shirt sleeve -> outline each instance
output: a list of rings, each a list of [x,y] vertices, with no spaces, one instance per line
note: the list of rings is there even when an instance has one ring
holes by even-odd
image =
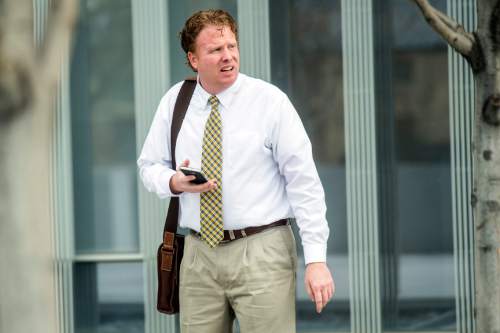
[[[170,148],[170,136],[171,116],[169,99],[171,90],[161,100],[157,109],[137,163],[141,180],[148,191],[156,193],[160,198],[164,198],[178,195],[171,192],[169,184],[171,178],[176,172],[172,167],[172,160]]]
[[[283,94],[283,98],[278,108],[277,117],[272,135],[274,144],[273,151],[274,157],[278,164],[281,175],[285,177],[287,196],[292,208],[299,230],[304,251],[305,264],[316,262],[326,262],[327,241],[329,234],[329,228],[326,219],[326,208],[324,191],[313,160],[311,144],[299,116],[287,96]]]

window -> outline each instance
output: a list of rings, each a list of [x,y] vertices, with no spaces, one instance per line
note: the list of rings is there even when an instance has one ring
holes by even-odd
[[[105,333],[144,333],[144,313],[142,264],[138,263],[76,263],[74,267],[74,295],[75,317],[75,332],[80,333],[88,333],[92,332]]]
[[[327,262],[333,273],[337,289],[334,299],[319,317],[316,312],[304,289],[304,269],[303,252],[296,229],[295,233],[299,246],[299,260],[297,276],[297,329],[301,332],[350,331],[349,290],[345,182],[345,161],[343,97],[340,1],[270,0],[271,72],[272,82],[288,94],[300,116],[312,143],[314,158],[325,192],[327,208],[327,219],[331,230],[328,245]]]
[[[378,117],[383,113],[390,115],[378,123],[377,131],[382,132],[394,129],[393,138],[381,143],[390,148],[393,159],[386,159],[379,153],[381,168],[391,168],[394,172],[392,186],[387,186],[381,191],[379,200],[386,201],[385,216],[395,216],[393,223],[384,218],[380,219],[381,259],[393,263],[382,267],[383,325],[384,331],[455,331],[455,307],[451,199],[450,148],[447,65],[448,59],[447,46],[427,24],[414,3],[393,0],[385,4],[386,9],[374,13],[376,22],[385,22],[376,32],[375,41],[383,41],[383,45],[376,45],[377,57],[391,60],[382,63],[376,83],[380,98],[385,98],[377,112]],[[446,0],[435,2],[445,12]]]
[[[81,0],[80,5],[80,18],[75,34],[73,54],[71,65],[71,120],[73,175],[75,261],[73,265],[73,287],[74,325],[76,333],[144,333],[144,304],[142,262],[117,263],[103,257],[117,254],[131,254],[137,257],[140,250],[139,245],[135,126],[131,2],[116,0]]]
[[[137,208],[136,147],[134,112],[134,86],[132,48],[131,15],[130,2],[118,1],[87,0],[81,2],[80,18],[75,37],[75,45],[71,68],[71,97],[75,227],[76,254],[97,253],[138,252],[139,248]]]

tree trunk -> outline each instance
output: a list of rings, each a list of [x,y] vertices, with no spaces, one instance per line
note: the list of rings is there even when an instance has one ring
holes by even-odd
[[[474,185],[472,201],[475,221],[476,257],[476,308],[477,332],[489,332],[500,333],[500,119],[499,115],[500,95],[500,1],[478,0],[478,28],[476,33],[480,54],[484,60],[475,71],[476,97],[475,130],[473,149],[475,158],[474,175]]]
[[[57,332],[55,285],[54,277],[52,231],[50,215],[49,186],[49,162],[51,110],[51,98],[55,82],[37,72],[33,35],[33,3],[26,1],[17,2],[1,0],[0,42],[0,223],[0,331],[11,333],[40,332],[52,333]]]
[[[475,233],[475,281],[476,303],[475,314],[478,333],[500,333],[500,113],[500,0],[477,0],[478,27],[474,33],[466,32],[461,25],[445,14],[438,11],[426,0],[412,0],[418,5],[427,21],[448,43],[468,61],[474,74],[476,89],[476,104],[473,151],[475,157],[473,174],[474,183],[471,201],[473,210]]]
[[[47,333],[57,332],[56,309],[52,232],[49,195],[49,130],[47,123],[45,112],[26,110],[21,115],[1,124],[0,149],[1,154],[0,159],[0,197],[2,201],[0,216],[0,251],[1,255],[0,272],[0,296],[2,300],[0,308],[0,331],[12,333],[38,332]],[[35,102],[38,108],[50,108],[49,104]]]
[[[0,332],[13,333],[58,333],[54,255],[53,228],[51,214],[51,159],[53,112],[53,103],[60,71],[62,55],[67,52],[72,30],[77,13],[75,0],[52,0],[49,8],[48,21],[44,42],[38,49],[34,49],[33,24],[33,6],[39,1],[0,0],[0,254]]]

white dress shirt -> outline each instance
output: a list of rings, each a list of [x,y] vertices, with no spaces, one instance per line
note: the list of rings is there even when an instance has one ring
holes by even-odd
[[[240,73],[234,84],[217,95],[222,122],[223,158],[222,184],[224,229],[229,230],[264,225],[284,218],[295,217],[299,228],[304,250],[305,263],[326,261],[326,246],[329,230],[325,215],[326,209],[323,189],[313,160],[310,142],[298,114],[286,95],[276,87],[266,82]],[[169,182],[175,171],[171,169],[170,132],[174,106],[182,81],[172,87],[161,100],[137,163],[140,169],[140,176],[146,188],[161,198],[176,196],[170,191]],[[190,167],[201,169],[201,157],[204,128],[211,110],[208,100],[211,95],[198,83],[195,89],[178,137],[175,153],[177,164],[189,158]],[[200,231],[200,193],[181,193],[180,198],[180,226]]]

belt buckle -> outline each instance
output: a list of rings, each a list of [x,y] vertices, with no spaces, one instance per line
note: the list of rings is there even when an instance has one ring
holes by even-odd
[[[219,244],[225,244],[233,241],[239,239],[236,237],[235,230],[230,229],[232,230],[226,230],[229,236],[229,239],[225,239],[221,240]],[[246,236],[245,232],[242,230],[237,230],[242,232],[240,233],[244,236]],[[241,238],[240,236],[239,238]]]

